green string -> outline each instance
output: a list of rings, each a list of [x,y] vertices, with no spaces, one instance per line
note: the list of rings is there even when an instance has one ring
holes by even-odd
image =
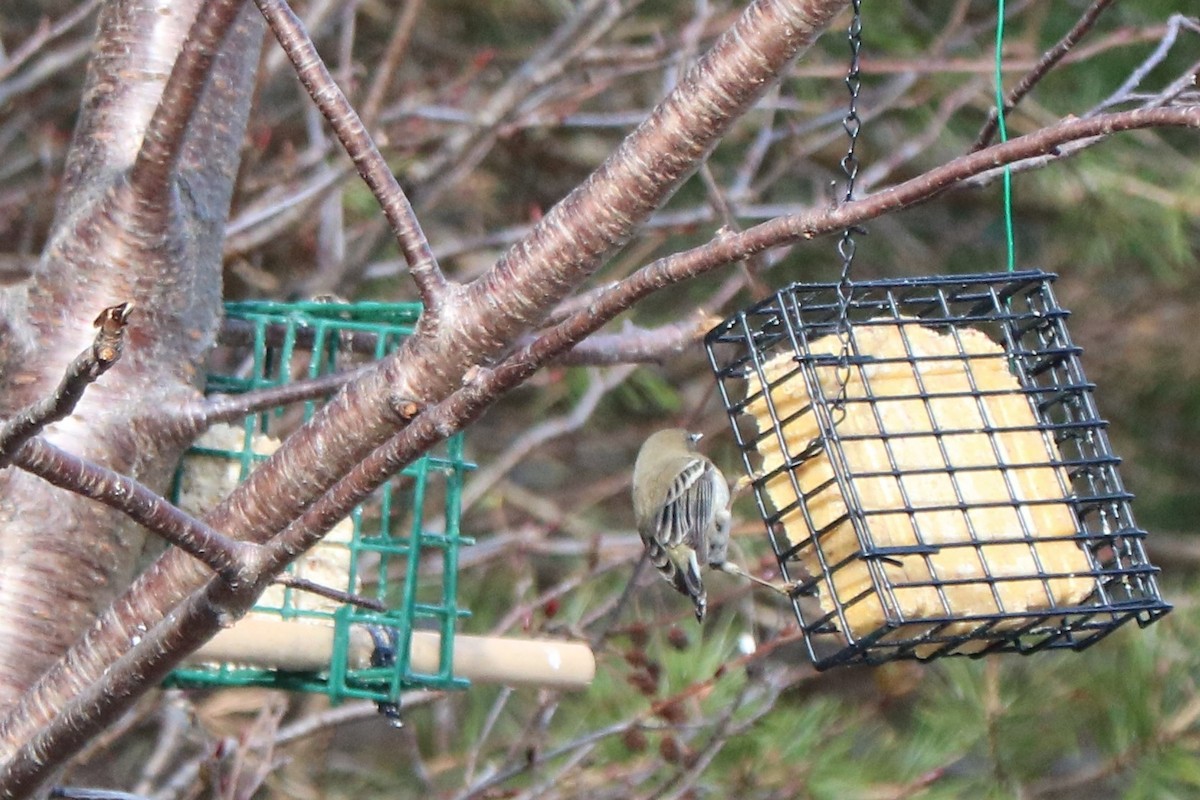
[[[1005,0],[998,0],[998,17],[996,33],[995,58],[995,88],[999,138],[1002,143],[1008,141],[1005,118],[1002,70],[1002,49],[1004,34],[1005,12]],[[1005,232],[1007,249],[1007,270],[1012,273],[1015,269],[1015,244],[1013,227],[1011,167],[1006,164],[1003,169],[1003,201]]]

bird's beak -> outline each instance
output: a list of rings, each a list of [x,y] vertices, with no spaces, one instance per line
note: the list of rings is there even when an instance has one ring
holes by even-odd
[[[704,434],[702,433],[689,433],[688,437],[690,441],[694,444],[696,444],[703,438]]]
[[[703,624],[706,613],[706,600],[704,597],[695,598],[695,615],[698,623]]]

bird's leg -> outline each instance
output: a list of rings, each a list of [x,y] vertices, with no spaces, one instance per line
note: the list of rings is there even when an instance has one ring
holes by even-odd
[[[734,563],[726,561],[718,565],[713,565],[714,568],[734,576],[739,576],[757,584],[773,590],[790,598],[797,584],[793,582],[776,584],[753,575]]]

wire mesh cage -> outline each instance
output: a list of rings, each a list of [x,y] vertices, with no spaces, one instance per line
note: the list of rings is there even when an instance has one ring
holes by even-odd
[[[1030,271],[1001,274],[795,285],[730,318],[709,333],[705,344],[783,577],[795,584],[792,602],[815,666],[821,669],[840,664],[1061,648],[1084,649],[1131,619],[1145,626],[1171,610],[1163,601],[1125,490],[1076,347],[1051,288],[1053,274]]]
[[[457,622],[468,613],[457,604],[458,551],[467,541],[459,533],[462,476],[473,466],[464,461],[462,435],[449,438],[441,451],[427,454],[392,478],[288,569],[294,576],[347,593],[374,599],[389,610],[378,612],[279,584],[268,588],[250,613],[199,651],[188,665],[173,672],[167,684],[180,687],[258,686],[328,694],[334,701],[355,697],[393,705],[407,687],[454,688],[468,684],[452,672]],[[421,309],[417,304],[248,302],[228,304],[221,345],[211,361],[207,392],[233,394],[271,388],[348,369],[382,358],[411,334]],[[239,426],[214,426],[186,455],[175,483],[175,499],[186,511],[202,515],[275,450],[283,437],[315,413],[319,400],[292,407],[280,407],[247,416]],[[417,574],[422,560],[436,575]]]

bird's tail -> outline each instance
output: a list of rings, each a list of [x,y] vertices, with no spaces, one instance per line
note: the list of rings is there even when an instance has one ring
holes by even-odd
[[[695,613],[698,621],[702,623],[706,613],[707,604],[706,593],[702,583],[699,564],[696,554],[690,548],[680,547],[669,554],[670,561],[675,568],[672,578],[676,589],[690,598],[695,606]]]

